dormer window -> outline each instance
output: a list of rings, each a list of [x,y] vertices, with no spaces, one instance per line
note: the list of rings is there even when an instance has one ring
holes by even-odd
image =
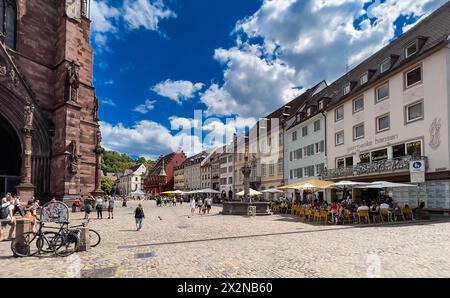
[[[405,47],[405,57],[408,58],[413,55],[417,53],[418,51],[418,46],[417,41],[415,41],[409,44]]]
[[[361,86],[362,85],[363,85],[367,83],[368,81],[368,72],[365,73],[361,76],[359,81]]]
[[[321,110],[324,108],[324,101],[322,100],[321,99],[318,103],[318,109]]]
[[[344,86],[343,90],[343,94],[346,95],[350,93],[351,89],[351,85],[349,82],[348,84]]]
[[[380,65],[380,72],[383,73],[390,69],[391,67],[391,58],[386,58]]]
[[[311,109],[310,106],[307,110],[307,117],[311,116]]]

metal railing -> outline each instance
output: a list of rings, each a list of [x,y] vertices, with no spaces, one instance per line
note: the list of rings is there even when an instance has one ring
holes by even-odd
[[[363,176],[386,174],[400,172],[409,172],[410,168],[410,162],[418,159],[406,158],[399,158],[388,160],[376,161],[368,163],[361,163],[357,165],[349,167],[345,167],[333,169],[325,169],[320,175],[325,179],[331,179],[348,177]],[[425,161],[428,169],[428,161],[427,157],[421,157],[420,159]]]

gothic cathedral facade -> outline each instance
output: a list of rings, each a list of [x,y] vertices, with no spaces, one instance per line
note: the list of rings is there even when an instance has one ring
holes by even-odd
[[[36,196],[42,199],[54,196],[60,199],[71,199],[77,196],[101,193],[100,181],[101,173],[101,137],[98,114],[98,102],[93,84],[93,51],[90,40],[89,0],[0,0],[0,197],[9,192],[19,194],[24,201]]]

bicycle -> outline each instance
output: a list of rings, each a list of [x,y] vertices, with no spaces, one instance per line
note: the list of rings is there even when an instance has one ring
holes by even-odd
[[[79,243],[79,230],[69,230],[63,227],[69,223],[62,223],[62,224],[58,232],[47,231],[43,231],[45,224],[40,222],[38,232],[28,232],[14,239],[11,243],[11,249],[15,257],[28,257],[43,253],[54,253],[59,256],[65,257],[70,255],[77,251]]]
[[[88,234],[90,241],[90,247],[95,247],[99,245],[101,241],[101,237],[99,233],[96,231],[92,229],[88,229]],[[80,225],[68,227],[68,229],[71,229],[83,227],[87,227],[87,226],[90,221],[88,219],[87,221]]]

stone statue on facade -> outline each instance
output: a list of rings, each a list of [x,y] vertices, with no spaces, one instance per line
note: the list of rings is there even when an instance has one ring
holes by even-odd
[[[5,77],[8,73],[7,68],[8,67],[4,65],[0,65],[0,76]]]
[[[70,165],[69,163],[69,170],[71,174],[77,174],[78,172],[78,167],[79,159],[80,157],[78,153],[77,143],[74,139],[69,145],[68,152]]]
[[[99,107],[99,101],[97,96],[94,97],[94,102],[93,113],[94,121],[98,121],[99,119],[99,113],[98,115]]]
[[[74,63],[76,62],[70,62],[67,68],[67,78],[68,98],[67,98],[69,101],[78,102],[78,90],[80,85],[79,76],[79,66]]]
[[[9,73],[13,86],[17,87],[19,83],[19,78],[14,69],[11,69]]]
[[[25,127],[32,127],[33,125],[34,110],[34,106],[30,103],[32,102],[27,101],[24,108],[24,121]]]
[[[102,138],[101,131],[102,130],[98,129],[96,131],[96,141],[97,147],[101,147]]]

